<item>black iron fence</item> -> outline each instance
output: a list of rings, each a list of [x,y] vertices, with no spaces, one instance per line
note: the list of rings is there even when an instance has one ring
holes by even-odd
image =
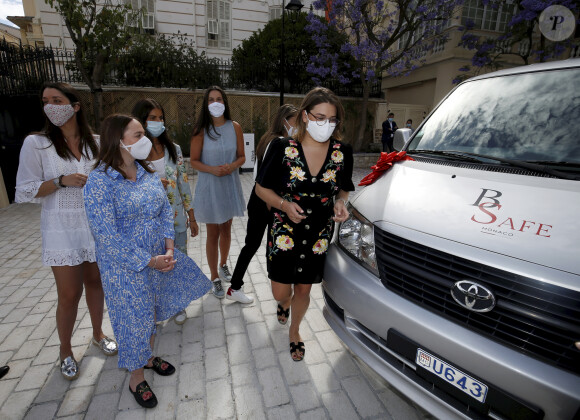
[[[172,88],[203,89],[211,85],[219,85],[226,89],[233,90],[267,92],[280,92],[279,69],[275,61],[269,67],[250,59],[245,62],[235,62],[202,56],[195,60],[176,63],[169,62],[161,63],[148,61],[146,57],[137,57],[127,54],[119,54],[109,62],[103,82],[104,86],[130,86]],[[75,61],[74,51],[44,47],[35,47],[10,44],[5,41],[0,41],[0,94],[12,95],[38,91],[44,81],[56,81],[70,83],[84,83]],[[304,71],[308,63],[293,63],[293,67],[285,69],[284,89],[286,93],[304,94],[316,85]],[[322,85],[329,88],[340,96],[361,97],[363,92],[362,84],[358,81],[354,81],[349,84],[343,84],[332,78],[322,80]],[[381,93],[380,79],[370,86],[370,97],[380,97]]]

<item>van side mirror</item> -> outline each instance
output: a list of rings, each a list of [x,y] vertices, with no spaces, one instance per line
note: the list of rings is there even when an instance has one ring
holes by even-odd
[[[398,151],[402,150],[405,145],[411,136],[412,132],[412,130],[408,128],[400,128],[395,131],[393,141],[393,145],[395,150]]]

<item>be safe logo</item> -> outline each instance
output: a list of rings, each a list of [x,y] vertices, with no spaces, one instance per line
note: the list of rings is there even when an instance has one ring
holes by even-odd
[[[477,208],[471,218],[473,222],[483,225],[481,229],[482,233],[510,238],[522,233],[548,238],[551,237],[551,230],[553,226],[542,221],[536,220],[532,220],[520,219],[503,214],[501,200],[502,192],[491,189],[482,188],[482,191],[476,201],[471,205]]]

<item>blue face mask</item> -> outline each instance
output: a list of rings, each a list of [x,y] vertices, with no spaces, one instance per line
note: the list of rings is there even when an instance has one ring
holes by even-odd
[[[147,121],[147,130],[152,136],[157,138],[158,137],[165,131],[165,127],[163,122],[159,121]]]
[[[390,122],[393,122],[393,118],[388,118],[389,123]]]
[[[407,125],[406,123],[407,127],[409,127],[410,129],[411,125],[409,122]]]

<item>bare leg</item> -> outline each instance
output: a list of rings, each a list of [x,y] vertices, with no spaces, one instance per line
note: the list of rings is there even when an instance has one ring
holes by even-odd
[[[58,300],[56,314],[56,321],[60,344],[60,356],[61,360],[73,355],[72,351],[71,340],[72,334],[76,320],[78,308],[78,304],[83,292],[83,283],[81,278],[82,272],[81,266],[53,266],[52,269],[56,283]]]
[[[93,336],[97,342],[101,340],[105,336],[102,330],[102,325],[104,306],[104,294],[100,277],[100,274],[96,263],[84,262],[81,266],[83,270],[83,279],[85,288],[86,300],[90,316],[93,329]]]
[[[299,332],[300,324],[308,308],[310,300],[310,292],[312,285],[310,284],[294,284],[294,294],[292,298],[291,309],[291,324],[289,330],[289,334],[290,342],[298,342],[302,341]],[[299,358],[303,356],[299,351],[298,354]]]
[[[231,232],[232,218],[226,222],[219,225],[219,240],[220,262],[220,267],[227,263],[227,259],[229,254],[231,243]]]
[[[206,224],[207,229],[206,250],[206,254],[210,271],[211,280],[213,281],[214,279],[219,278],[218,269],[218,245],[219,241],[220,231],[219,225],[215,224]]]
[[[278,301],[281,306],[285,309],[289,308],[291,304],[292,294],[292,285],[288,284],[279,283],[271,280],[273,297]]]
[[[144,375],[144,368],[140,368],[133,371],[131,371],[130,382],[130,387],[133,392],[137,391],[136,390],[136,386],[145,380]]]

